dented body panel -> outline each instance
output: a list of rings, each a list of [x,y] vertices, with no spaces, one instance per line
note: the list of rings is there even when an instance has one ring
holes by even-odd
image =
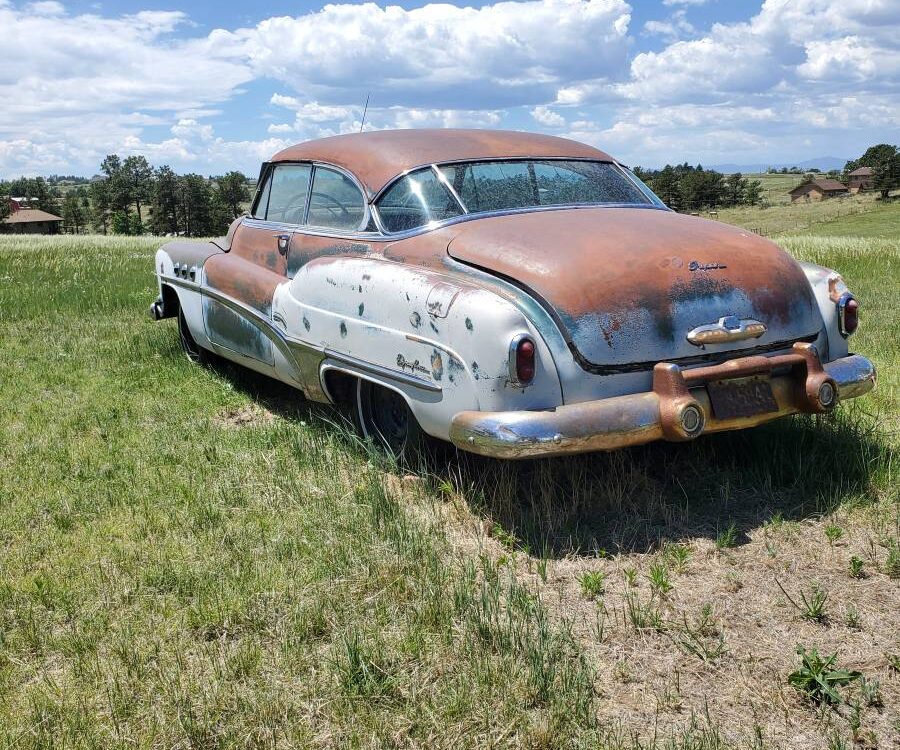
[[[424,431],[471,451],[507,458],[614,449],[658,439],[687,440],[707,432],[744,428],[794,413],[831,411],[839,400],[861,396],[875,385],[874,369],[865,357],[850,355],[837,307],[850,294],[840,276],[829,269],[798,263],[774,244],[737,228],[673,213],[657,205],[560,207],[458,217],[398,236],[379,230],[373,200],[397,176],[419,166],[456,160],[523,157],[613,160],[601,151],[563,139],[496,131],[402,131],[343,136],[299,145],[277,154],[272,165],[302,163],[341,170],[358,187],[362,222],[351,229],[284,223],[261,216],[264,185],[254,202],[255,215],[236,219],[226,238],[206,243],[170,242],[157,252],[155,268],[161,295],[151,310],[157,319],[181,314],[198,346],[289,384],[316,401],[335,401],[334,374],[370,381],[401,394]],[[533,342],[535,370],[530,382],[520,383],[515,370],[515,341]],[[342,204],[323,203],[318,214],[339,224],[348,213]],[[290,211],[311,216],[308,200]]]

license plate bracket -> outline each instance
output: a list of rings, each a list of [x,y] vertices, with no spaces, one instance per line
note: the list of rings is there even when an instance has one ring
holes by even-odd
[[[722,420],[754,416],[778,411],[778,405],[774,397],[770,381],[767,377],[754,376],[750,377],[707,382],[707,388],[714,416]]]

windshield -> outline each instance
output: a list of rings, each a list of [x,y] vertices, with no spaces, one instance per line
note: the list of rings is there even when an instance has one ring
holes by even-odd
[[[393,184],[376,203],[383,226],[390,232],[406,231],[462,215],[550,206],[627,204],[663,207],[660,201],[640,182],[613,163],[572,160],[528,160],[527,159],[462,163],[423,168],[410,173]]]

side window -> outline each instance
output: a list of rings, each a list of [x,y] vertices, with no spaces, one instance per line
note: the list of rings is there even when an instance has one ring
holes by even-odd
[[[271,187],[267,188],[268,196],[267,206],[264,218],[271,221],[293,224],[303,224],[308,198],[310,178],[312,169],[310,165],[281,165],[276,167],[270,180]],[[263,218],[261,202],[258,212],[259,217]]]
[[[265,219],[268,204],[272,181],[272,174],[270,170],[261,188],[258,201],[255,209],[253,213],[253,217],[259,219]]]
[[[307,222],[308,226],[350,231],[359,229],[365,215],[365,203],[362,194],[352,180],[339,172],[322,167],[316,167],[314,177]]]
[[[412,173],[401,179],[385,192],[377,204],[379,215],[386,229],[391,232],[398,232],[415,228],[461,215],[462,210],[453,195],[439,179],[430,167]]]

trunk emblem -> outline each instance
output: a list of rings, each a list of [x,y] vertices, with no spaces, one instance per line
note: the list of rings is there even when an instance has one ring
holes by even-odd
[[[736,315],[723,316],[715,323],[707,324],[696,327],[687,334],[687,340],[692,344],[702,347],[708,344],[728,343],[761,337],[767,330],[766,324],[753,319],[739,319]]]
[[[705,271],[721,269],[726,269],[727,265],[718,262],[708,263],[701,263],[695,260],[691,260],[687,268],[691,271]]]

